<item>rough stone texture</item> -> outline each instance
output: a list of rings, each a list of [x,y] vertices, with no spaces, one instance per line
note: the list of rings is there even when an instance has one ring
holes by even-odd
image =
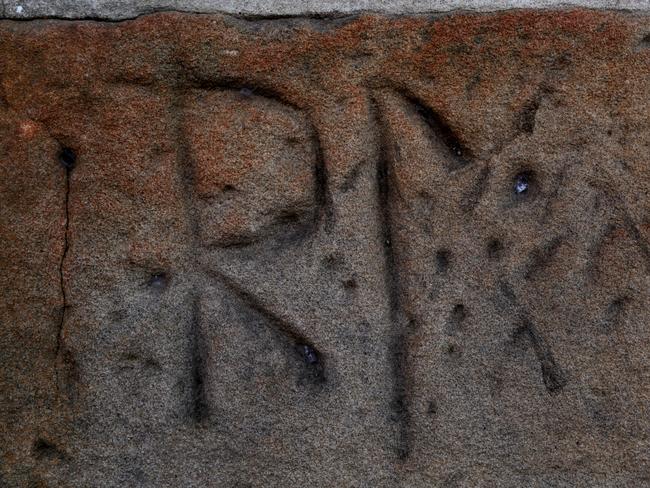
[[[159,11],[175,11],[211,13],[224,13],[253,16],[337,15],[373,11],[371,12],[396,14],[446,12],[457,10],[491,11],[516,8],[550,8],[578,6],[593,8],[623,10],[650,10],[649,0],[0,0],[0,6],[3,10],[2,17],[21,19],[51,17],[75,19],[88,18],[115,19],[125,19]]]
[[[389,18],[369,15],[331,20],[245,20],[224,16],[159,14],[121,23],[42,21],[0,21],[0,288],[0,487],[441,487],[465,486],[650,487],[650,274],[650,16],[575,10]]]

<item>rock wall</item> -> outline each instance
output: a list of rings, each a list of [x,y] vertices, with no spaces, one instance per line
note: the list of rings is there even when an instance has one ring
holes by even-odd
[[[0,485],[11,487],[257,487],[650,486],[650,243],[650,17],[641,14],[566,10],[392,17],[373,15],[333,18],[246,19],[223,15],[155,14],[124,22],[0,21],[0,345]]]

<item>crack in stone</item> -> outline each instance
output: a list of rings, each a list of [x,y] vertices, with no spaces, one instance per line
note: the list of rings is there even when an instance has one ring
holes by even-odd
[[[63,303],[62,305],[57,334],[55,356],[57,359],[61,352],[66,311],[68,307],[67,298],[65,289],[64,266],[69,246],[69,241],[68,237],[69,231],[69,211],[70,189],[70,180],[74,162],[71,166],[64,166],[65,174],[64,190],[65,194],[64,199],[64,243],[61,258],[58,265],[59,283]],[[10,101],[2,91],[0,91],[0,101],[6,105],[6,109],[19,118],[29,118],[15,109]],[[49,131],[46,125],[40,124],[48,138],[53,140],[61,146],[61,142]],[[0,0],[0,8],[4,14],[6,7],[5,0]]]
[[[62,307],[57,337],[56,356],[58,357],[61,349],[66,311],[68,307],[65,285],[64,270],[65,261],[69,247],[69,240],[68,236],[69,230],[69,210],[70,188],[70,184],[71,168],[65,168],[65,192],[64,221],[64,243],[63,250],[58,269],[59,273],[60,285],[63,304]]]

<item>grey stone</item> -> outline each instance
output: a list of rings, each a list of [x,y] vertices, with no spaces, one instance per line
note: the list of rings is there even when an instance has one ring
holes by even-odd
[[[448,12],[457,10],[490,11],[519,8],[538,8],[581,7],[624,10],[650,10],[650,3],[646,0],[448,0],[306,0],[302,1],[284,0],[141,0],[134,1],[123,0],[4,0],[3,5],[4,11],[3,16],[7,18],[24,19],[50,17],[72,19],[91,18],[120,20],[126,19],[153,12],[174,10],[186,12],[209,13],[225,13],[252,16],[286,16],[320,14],[349,14],[366,11],[393,14],[406,14],[436,12]]]

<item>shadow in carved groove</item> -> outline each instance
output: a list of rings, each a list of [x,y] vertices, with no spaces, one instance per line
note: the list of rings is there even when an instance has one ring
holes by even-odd
[[[410,403],[410,391],[412,380],[409,376],[409,353],[412,333],[419,326],[407,309],[405,292],[401,283],[398,267],[399,251],[396,247],[394,204],[400,198],[395,175],[395,166],[398,161],[399,149],[391,134],[386,121],[382,116],[381,103],[376,95],[372,95],[371,100],[374,121],[378,129],[379,144],[377,170],[378,207],[380,211],[381,234],[384,252],[386,274],[385,279],[388,294],[393,334],[392,335],[391,352],[394,387],[392,404],[393,418],[397,428],[397,439],[395,449],[398,459],[403,460],[409,457],[412,447]],[[442,117],[411,93],[398,91],[402,99],[423,120],[429,131],[429,137],[435,151],[442,157],[447,171],[454,171],[470,165],[472,161],[472,154]],[[465,205],[468,212],[476,205],[481,195],[481,184],[489,177],[489,169],[485,169],[480,173],[477,185],[478,189],[466,198]],[[440,254],[437,261],[446,267],[448,258],[446,254]]]
[[[392,340],[390,345],[391,363],[393,378],[392,419],[396,424],[398,437],[396,441],[395,452],[400,460],[404,460],[409,456],[411,448],[410,435],[410,423],[407,390],[408,333],[407,328],[408,319],[406,317],[402,301],[402,294],[394,246],[394,229],[391,202],[395,197],[394,153],[389,146],[390,136],[382,118],[378,101],[373,97],[371,101],[374,121],[378,128],[379,142],[377,168],[377,188],[378,206],[380,213],[379,217],[385,264],[385,281],[389,303],[390,318],[392,325]]]
[[[245,84],[234,81],[224,82],[198,81],[194,79],[189,86],[179,86],[176,91],[172,112],[176,129],[178,170],[183,189],[184,205],[192,236],[191,251],[195,267],[199,269],[197,261],[204,248],[200,241],[201,222],[199,217],[195,193],[196,163],[192,157],[190,143],[184,130],[184,118],[183,113],[185,109],[183,91],[188,88],[212,91],[236,91],[247,97],[254,93],[256,97],[264,97],[301,112],[300,108],[296,107],[271,90],[260,88],[249,89]],[[303,365],[306,377],[313,385],[323,385],[326,380],[325,362],[320,352],[310,339],[301,335],[298,328],[277,316],[243,285],[219,272],[212,270],[204,270],[210,279],[220,284],[243,304],[265,319],[266,323],[289,343]],[[205,421],[210,414],[206,391],[206,369],[208,352],[202,327],[199,307],[201,290],[194,290],[191,297],[192,315],[188,332],[190,347],[190,402],[188,410],[190,419],[198,424]],[[314,127],[310,123],[315,151],[314,173],[315,189],[315,210],[309,228],[301,237],[306,238],[314,235],[322,229],[327,230],[333,217],[331,202],[328,187],[328,177],[319,139]],[[244,247],[259,241],[241,242],[237,247]]]
[[[415,111],[425,123],[429,129],[430,139],[436,150],[442,154],[446,162],[446,170],[451,171],[458,170],[471,164],[472,158],[471,152],[456,134],[448,122],[439,114],[433,110],[417,97],[409,92],[401,91],[398,92],[401,96]]]

